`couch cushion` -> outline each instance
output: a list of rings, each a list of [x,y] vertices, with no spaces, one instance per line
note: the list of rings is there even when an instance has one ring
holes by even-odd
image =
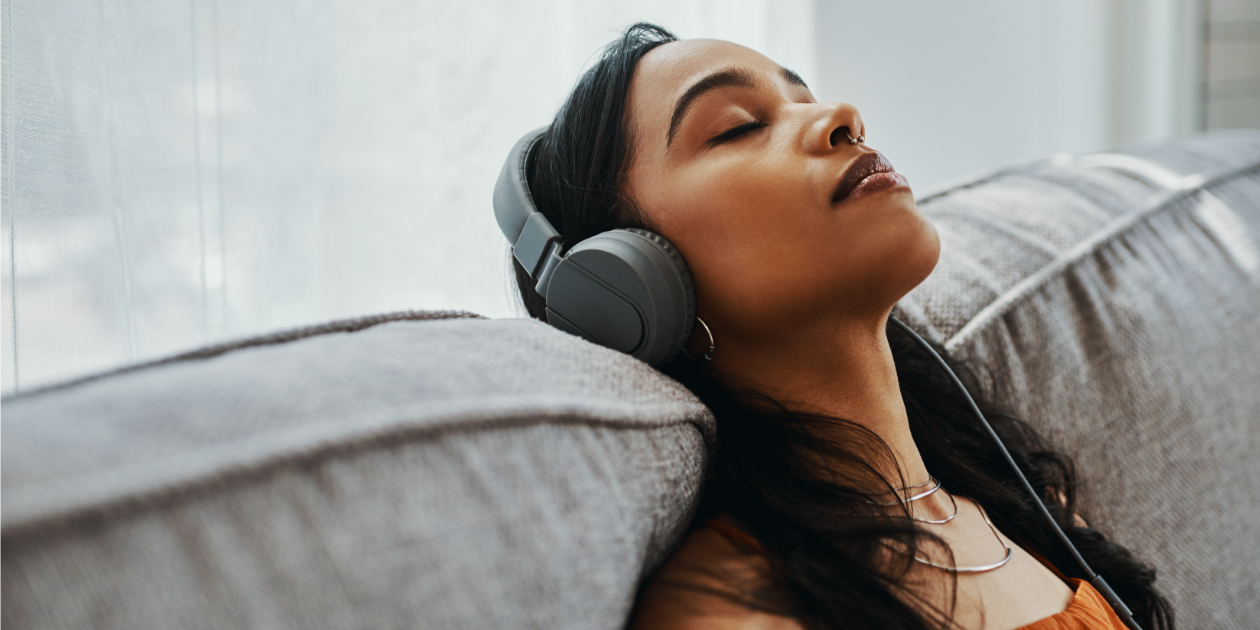
[[[364,319],[202,351],[167,363],[118,373],[4,401],[3,622],[18,627],[620,627],[639,575],[658,561],[684,527],[700,481],[710,420],[694,398],[641,363],[526,320],[383,321],[425,315]],[[1240,131],[1122,153],[1058,158],[995,173],[921,199],[943,239],[938,271],[900,304],[900,315],[980,370],[983,393],[1033,423],[1079,462],[1085,514],[1093,523],[1156,565],[1183,627],[1247,627],[1260,610],[1260,487],[1256,486],[1260,417],[1260,134]]]
[[[261,627],[329,628],[446,627],[617,628],[624,622],[639,576],[660,560],[685,528],[702,478],[711,419],[689,392],[633,358],[600,348],[531,320],[484,320],[440,314],[406,314],[347,322],[200,351],[181,358],[4,400],[3,463],[3,626],[16,628]]]
[[[977,368],[985,395],[1028,421],[1075,458],[1084,484],[1081,494],[1085,518],[1158,568],[1158,585],[1173,600],[1181,628],[1251,627],[1260,616],[1260,488],[1260,459],[1255,456],[1260,433],[1260,132],[1230,132],[1121,153],[1059,158],[996,173],[920,200],[942,237],[942,258],[936,272],[899,304],[904,319]]]

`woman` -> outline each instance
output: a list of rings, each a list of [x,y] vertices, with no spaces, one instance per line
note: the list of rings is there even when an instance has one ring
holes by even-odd
[[[681,251],[694,279],[698,322],[687,353],[663,368],[698,395],[716,413],[719,453],[694,529],[674,556],[643,585],[630,626],[636,628],[1122,628],[1089,585],[1073,579],[1074,568],[961,397],[928,355],[887,322],[896,301],[929,275],[940,249],[934,227],[920,214],[906,180],[864,142],[867,131],[855,106],[816,102],[801,78],[754,51],[727,42],[677,39],[659,27],[640,23],[627,30],[580,81],[533,153],[525,171],[533,201],[569,245],[616,228],[646,228],[663,236]],[[1072,464],[1018,420],[988,413],[1024,473],[1051,507],[1052,516],[1147,629],[1173,627],[1171,606],[1153,588],[1154,572],[1075,515]],[[545,304],[519,262],[515,271],[529,313],[543,319]]]

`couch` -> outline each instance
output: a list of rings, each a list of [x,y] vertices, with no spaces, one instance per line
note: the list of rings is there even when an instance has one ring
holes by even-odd
[[[366,317],[225,344],[9,397],[3,401],[2,620],[5,628],[619,628],[628,616],[639,580],[661,562],[687,531],[718,430],[709,412],[684,388],[642,363],[528,319],[486,319],[464,312],[418,312]],[[1158,585],[1174,602],[1181,628],[1245,628],[1260,616],[1260,257],[1260,132],[1236,131],[1111,153],[1040,159],[951,185],[919,199],[942,237],[942,260],[932,276],[898,304],[899,317],[975,368],[982,394],[1033,424],[1078,463],[1084,517],[1158,568]]]

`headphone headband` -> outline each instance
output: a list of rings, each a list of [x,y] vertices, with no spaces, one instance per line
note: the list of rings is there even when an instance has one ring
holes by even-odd
[[[496,218],[501,230],[513,247],[513,254],[536,281],[540,264],[551,243],[560,241],[560,235],[537,209],[529,190],[526,169],[531,150],[549,128],[543,127],[525,134],[513,147],[502,169],[494,190],[493,202]]]

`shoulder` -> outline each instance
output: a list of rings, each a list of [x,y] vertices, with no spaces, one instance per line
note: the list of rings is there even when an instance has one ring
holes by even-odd
[[[792,618],[761,611],[740,602],[773,594],[769,561],[755,541],[732,526],[731,522],[720,517],[690,534],[679,549],[645,584],[629,625],[629,630],[659,629],[664,630],[736,629],[747,630],[801,630],[802,626]]]

